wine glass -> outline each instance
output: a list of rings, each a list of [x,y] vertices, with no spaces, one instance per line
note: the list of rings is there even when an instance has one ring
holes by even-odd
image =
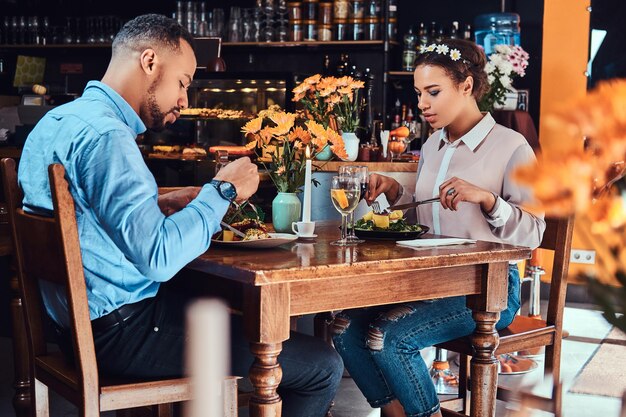
[[[345,165],[339,167],[339,176],[347,176],[357,178],[360,183],[360,200],[364,198],[367,191],[369,180],[369,175],[368,168],[364,166]],[[354,243],[363,243],[365,240],[360,239],[355,235],[354,226],[355,221],[354,218],[354,212],[351,212],[349,216],[348,222],[350,226],[347,237],[347,241]]]
[[[346,238],[347,230],[347,216],[355,209],[358,204],[361,192],[360,191],[360,182],[357,178],[351,177],[333,176],[331,182],[330,193],[332,202],[334,206],[340,213],[342,217],[341,230],[341,239],[337,241],[331,242],[331,245],[342,246],[349,246],[355,243],[348,242]]]

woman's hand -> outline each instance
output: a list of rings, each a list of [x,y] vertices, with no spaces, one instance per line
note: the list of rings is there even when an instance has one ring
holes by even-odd
[[[365,199],[369,206],[380,194],[384,193],[389,203],[393,204],[399,196],[400,184],[392,178],[378,174],[370,174],[369,178],[368,189],[365,196]]]
[[[483,212],[490,213],[495,206],[497,200],[495,195],[489,191],[485,190],[457,177],[453,177],[442,183],[439,189],[441,205],[446,209],[450,209],[456,211],[460,202],[464,201],[480,205]]]
[[[187,187],[158,196],[158,205],[164,215],[169,216],[185,208],[192,200],[196,198],[201,188],[199,187]]]

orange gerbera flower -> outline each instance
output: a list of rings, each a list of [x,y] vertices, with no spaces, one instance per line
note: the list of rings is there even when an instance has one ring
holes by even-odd
[[[312,85],[317,84],[320,80],[322,78],[320,74],[316,74],[307,78],[303,81],[303,84]]]
[[[257,118],[251,120],[246,123],[243,127],[241,131],[247,135],[250,134],[254,134],[258,132],[261,128],[263,119],[261,117],[257,117]]]
[[[353,77],[345,76],[344,77],[338,78],[336,84],[338,88],[343,87],[350,85],[350,83],[354,81]]]
[[[326,138],[326,129],[320,124],[314,121],[310,120],[308,120],[305,124],[308,130],[311,134],[313,137],[322,138]]]
[[[295,114],[282,112],[277,112],[270,116],[270,119],[277,125],[272,129],[272,133],[276,136],[281,136],[285,135],[290,131],[294,124],[295,120]]]
[[[354,90],[357,89],[364,88],[364,83],[363,81],[359,81],[352,79],[353,80],[349,83],[349,87]]]
[[[266,126],[257,134],[257,140],[261,146],[269,144],[273,136],[273,128]]]
[[[297,126],[293,131],[289,133],[288,137],[288,141],[293,143],[294,141],[299,140],[302,144],[306,145],[307,144],[311,141],[311,137],[310,133],[299,126]],[[295,144],[298,145],[300,144]]]

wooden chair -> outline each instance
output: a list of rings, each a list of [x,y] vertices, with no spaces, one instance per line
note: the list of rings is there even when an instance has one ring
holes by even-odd
[[[31,394],[37,416],[49,416],[48,387],[54,390],[78,407],[80,416],[99,416],[101,412],[151,406],[153,414],[164,416],[172,414],[172,403],[190,400],[191,392],[189,380],[185,378],[144,381],[107,380],[99,376],[88,305],[86,287],[76,221],[74,202],[68,187],[63,166],[57,164],[49,166],[49,174],[54,211],[54,218],[26,213],[21,208],[22,195],[17,183],[15,163],[12,159],[4,158],[1,164],[15,251],[16,262],[24,305],[30,357]],[[43,333],[44,315],[39,290],[39,280],[45,280],[66,287],[75,365],[70,365],[60,353],[48,351]],[[225,383],[229,398],[236,398],[236,378]]]
[[[510,326],[500,331],[500,340],[499,345],[495,352],[496,355],[510,353],[545,346],[545,365],[544,376],[552,375],[554,390],[548,411],[557,415],[561,415],[561,391],[555,388],[560,386],[560,370],[562,325],[567,285],[567,278],[574,221],[573,217],[560,219],[554,218],[546,218],[546,228],[540,248],[554,251],[547,316],[547,320],[540,320],[534,317],[516,316]],[[469,357],[473,354],[469,338],[465,337],[440,344],[438,347],[461,353],[459,377],[460,375],[459,398],[442,402],[442,406],[451,408],[469,415],[469,397],[467,393],[469,386]],[[498,387],[498,399],[505,398],[507,393],[503,388]]]

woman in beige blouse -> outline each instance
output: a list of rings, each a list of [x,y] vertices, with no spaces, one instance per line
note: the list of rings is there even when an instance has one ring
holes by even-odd
[[[485,70],[486,58],[484,52],[471,41],[448,40],[428,47],[417,57],[414,84],[420,108],[427,122],[437,131],[423,145],[415,193],[405,192],[396,180],[377,174],[371,174],[366,200],[371,203],[383,192],[389,202],[396,203],[439,197],[441,202],[421,206],[416,210],[419,222],[430,227],[434,234],[499,242],[536,248],[540,243],[545,227],[543,219],[524,210],[521,205],[531,198],[530,192],[511,181],[510,174],[518,166],[535,160],[533,151],[522,135],[495,123],[491,115],[480,113],[477,103],[489,87]],[[338,315],[333,325],[335,345],[352,377],[373,407],[382,407],[383,416],[441,416],[439,402],[426,365],[419,352],[423,348],[471,334],[476,326],[463,296],[423,302],[405,303],[393,306],[345,311]],[[519,307],[519,275],[516,265],[510,265],[508,307],[501,314],[497,329],[508,327]]]

